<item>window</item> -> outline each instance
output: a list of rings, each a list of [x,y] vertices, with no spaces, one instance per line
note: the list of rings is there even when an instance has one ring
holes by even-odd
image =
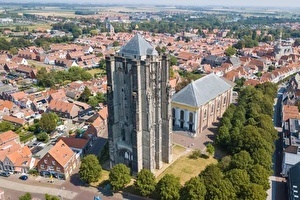
[[[193,123],[194,125],[193,121],[194,121],[193,117],[193,113],[190,112],[189,115],[189,131],[193,131]]]
[[[47,164],[47,160],[44,160],[44,163]]]
[[[211,116],[214,112],[214,104],[212,104],[211,107]]]
[[[180,128],[183,128],[184,126],[184,112],[182,109],[180,112]]]
[[[60,171],[59,172],[61,171],[60,167],[56,167],[56,171]]]
[[[52,165],[55,165],[57,163],[54,161],[52,161]]]
[[[223,100],[223,107],[226,103],[226,95]]]
[[[42,163],[40,166],[41,169],[45,169],[45,167]]]
[[[173,120],[172,121],[172,125],[175,126],[175,120],[176,120],[175,116],[176,118],[175,113],[175,109],[173,107],[172,112],[172,116]]]
[[[53,171],[54,169],[54,167],[52,166],[48,166],[48,170],[49,170]]]
[[[206,120],[207,116],[207,110],[205,108],[204,113],[203,120]]]
[[[220,100],[218,100],[218,105],[217,110],[221,109],[220,108]]]

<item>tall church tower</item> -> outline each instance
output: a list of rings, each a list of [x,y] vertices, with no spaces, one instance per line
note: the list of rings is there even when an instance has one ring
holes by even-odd
[[[134,174],[145,168],[152,171],[161,168],[163,162],[170,163],[172,158],[171,112],[169,78],[169,61],[166,55],[160,56],[154,48],[140,35],[136,34],[126,45],[124,45],[116,55],[111,55],[106,57],[107,74],[108,83],[107,81],[108,119],[108,131],[109,143],[110,163],[111,167],[119,163],[123,163],[130,167]]]

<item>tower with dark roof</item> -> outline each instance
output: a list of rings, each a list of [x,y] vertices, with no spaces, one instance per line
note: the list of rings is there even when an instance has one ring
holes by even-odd
[[[108,123],[110,161],[111,167],[119,163],[123,163],[130,167],[133,173],[137,173],[142,169],[148,169],[152,171],[161,168],[163,162],[168,163],[172,160],[171,114],[169,78],[169,61],[166,55],[159,55],[157,51],[140,35],[136,34],[128,43],[124,45],[116,55],[111,55],[106,57],[107,77]]]

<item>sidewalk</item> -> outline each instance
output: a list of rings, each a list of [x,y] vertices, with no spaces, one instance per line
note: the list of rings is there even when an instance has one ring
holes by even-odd
[[[0,183],[1,187],[9,189],[13,189],[19,191],[33,193],[44,194],[48,194],[57,196],[61,196],[64,199],[74,199],[77,194],[77,193],[72,191],[66,190],[65,190],[63,186],[61,189],[45,187],[28,185],[24,181],[24,185],[23,183],[19,183],[7,180],[1,178],[0,181]]]

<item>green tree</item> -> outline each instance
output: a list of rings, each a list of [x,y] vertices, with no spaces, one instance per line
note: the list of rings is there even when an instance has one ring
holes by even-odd
[[[36,136],[37,140],[40,141],[47,142],[49,138],[49,135],[45,132],[40,132],[42,133],[38,133]]]
[[[178,62],[176,57],[174,56],[170,56],[170,66],[177,65]]]
[[[83,101],[84,102],[88,102],[90,96],[92,96],[92,94],[89,88],[87,86],[83,89],[85,90],[81,93],[79,100]]]
[[[105,59],[101,59],[99,62],[99,68],[105,70],[106,70],[106,63]]]
[[[222,158],[221,161],[218,162],[218,166],[221,170],[225,172],[230,169],[231,160],[231,156],[226,156]]]
[[[118,41],[114,41],[112,45],[114,46],[112,47],[116,47],[120,45]]]
[[[18,200],[31,200],[32,198],[31,194],[27,192],[28,193],[26,193],[18,198],[20,199]]]
[[[12,55],[17,55],[18,53],[18,49],[15,47],[13,47],[9,50]]]
[[[39,125],[41,129],[48,133],[51,133],[56,128],[57,124],[59,118],[58,117],[55,113],[49,112],[51,113],[43,113],[39,122]]]
[[[45,200],[60,200],[60,198],[56,196],[48,195],[50,194],[45,194]]]
[[[236,49],[233,47],[232,46],[228,47],[225,51],[225,55],[230,57],[236,54]]]
[[[243,169],[247,170],[252,164],[253,166],[253,160],[248,152],[243,150],[243,151],[240,152],[234,155],[233,156],[231,162],[232,169],[233,168]]]
[[[254,150],[254,152],[253,152],[251,157],[253,158],[254,162],[254,164],[258,164],[262,166],[266,169],[270,171],[271,169],[272,162],[272,158],[271,154],[264,149],[260,149],[262,148]]]
[[[248,174],[249,172],[251,182],[254,183],[258,184],[262,186],[263,186],[264,190],[266,190],[270,188],[269,179],[268,181],[269,174],[270,176],[269,170],[266,169],[262,166],[258,164],[255,164],[249,169]]]
[[[180,191],[181,187],[179,178],[175,176],[172,174],[167,174],[158,182],[157,187],[157,191],[159,195],[162,200],[178,200],[180,197]]]
[[[219,180],[219,183],[216,185],[209,185],[211,184],[206,185],[207,192],[205,198],[205,199],[226,200],[236,199],[236,195],[235,190],[231,182],[227,179],[222,179],[224,180]]]
[[[180,191],[180,199],[185,200],[204,200],[205,198],[206,192],[206,188],[203,181],[199,178],[201,177],[194,177],[187,181],[183,187]]]
[[[265,200],[267,198],[267,194],[263,187],[262,186],[257,184],[252,183],[245,187],[244,188],[242,192],[241,191],[240,199],[249,200]]]
[[[14,129],[14,125],[11,123],[6,121],[2,121],[0,124],[0,132],[4,132],[9,130],[13,130]]]
[[[131,178],[130,174],[130,170],[126,165],[122,164],[117,164],[110,170],[109,177],[110,184],[112,185],[113,190],[117,191],[122,189],[129,183]]]
[[[139,191],[142,196],[148,196],[154,191],[156,186],[156,182],[154,174],[149,170],[145,169],[142,169],[138,174],[136,180],[134,184],[135,188]]]
[[[206,150],[207,152],[210,156],[214,155],[215,151],[215,150],[214,146],[210,143],[206,146]]]
[[[223,173],[220,169],[216,164],[209,164],[199,175],[201,179],[202,177],[202,181],[203,179],[206,186],[210,184],[212,185],[216,185],[220,182],[219,181],[223,179]]]
[[[250,178],[246,170],[242,169],[233,169],[229,171],[228,171],[225,176],[232,184],[235,189],[236,193],[239,195],[243,187],[244,187],[250,183]]]
[[[82,160],[79,170],[80,179],[81,179],[87,182],[88,183],[97,182],[101,176],[102,168],[96,156],[92,154],[85,156]]]

